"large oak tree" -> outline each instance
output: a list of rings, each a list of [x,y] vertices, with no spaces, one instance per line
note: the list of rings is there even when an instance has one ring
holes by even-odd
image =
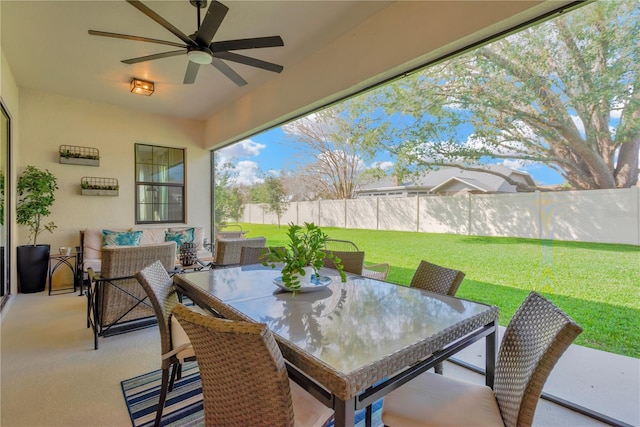
[[[544,163],[559,172],[574,189],[601,189],[631,187],[638,182],[638,161],[640,146],[640,1],[599,1],[442,63],[430,67],[365,95],[363,102],[384,121],[393,125],[393,135],[383,145],[398,156],[399,172],[416,172],[435,165],[449,165],[474,169],[483,158],[508,159],[512,161]],[[474,133],[469,137],[463,130],[471,124]]]

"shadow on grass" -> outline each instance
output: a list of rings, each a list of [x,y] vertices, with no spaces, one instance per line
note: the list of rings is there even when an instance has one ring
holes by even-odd
[[[615,306],[610,304],[585,300],[536,290],[573,318],[583,328],[583,332],[573,343],[592,348],[607,348],[614,353],[636,358],[640,358],[640,310],[622,306]],[[499,306],[500,310],[500,325],[506,326],[519,306],[529,294],[530,290],[498,285],[465,278],[455,296],[487,304]],[[388,281],[408,286],[414,273],[412,269],[391,266]]]
[[[461,243],[489,245],[525,244],[538,244],[542,246],[552,246],[566,248],[619,252],[636,252],[640,253],[640,246],[635,245],[619,244],[579,242],[557,240],[524,238],[502,237],[476,236],[468,236],[460,239]]]

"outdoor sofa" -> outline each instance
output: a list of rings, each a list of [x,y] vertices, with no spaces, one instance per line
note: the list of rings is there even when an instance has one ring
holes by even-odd
[[[204,246],[204,237],[205,232],[203,227],[175,226],[168,227],[153,227],[122,230],[123,229],[86,229],[80,231],[80,239],[82,250],[82,260],[79,268],[83,273],[85,280],[87,277],[88,269],[92,268],[95,273],[100,273],[102,261],[101,256],[103,246],[144,246],[155,245],[171,241],[175,242],[178,250],[182,242],[194,242],[198,259],[206,263],[211,262],[212,254],[210,250]],[[180,264],[179,251],[176,251],[176,264]]]

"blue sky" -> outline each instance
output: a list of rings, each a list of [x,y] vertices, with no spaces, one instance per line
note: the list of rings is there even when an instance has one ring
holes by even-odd
[[[233,163],[238,177],[238,182],[242,184],[250,184],[261,181],[262,177],[271,171],[291,170],[300,162],[299,147],[301,143],[285,133],[280,126],[239,142],[219,151],[222,158]],[[513,162],[501,161],[501,163],[512,168],[528,172],[536,182],[542,185],[550,185],[563,183],[564,179],[555,171],[547,166],[540,164],[532,164],[524,167],[518,166]],[[374,161],[394,161],[387,153],[380,153]]]

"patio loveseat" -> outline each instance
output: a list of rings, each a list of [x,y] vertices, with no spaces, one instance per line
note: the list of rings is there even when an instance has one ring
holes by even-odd
[[[204,227],[175,226],[177,227],[152,227],[122,230],[118,229],[86,229],[80,231],[80,239],[82,251],[82,260],[79,268],[86,280],[89,267],[96,273],[100,273],[102,261],[101,256],[103,246],[144,246],[155,245],[170,241],[175,241],[178,249],[183,242],[194,242],[198,259],[207,262],[212,260],[212,252],[204,247]],[[176,264],[180,263],[176,252]]]
[[[141,246],[107,245],[102,250],[101,273],[97,274],[90,266],[88,271],[89,283],[87,290],[87,326],[92,328],[94,340],[94,349],[98,349],[98,337],[113,335],[149,326],[156,323],[155,313],[146,293],[134,276],[136,272],[157,261],[161,262],[165,269],[172,270],[175,265],[176,242],[170,241],[157,244],[150,244]]]

